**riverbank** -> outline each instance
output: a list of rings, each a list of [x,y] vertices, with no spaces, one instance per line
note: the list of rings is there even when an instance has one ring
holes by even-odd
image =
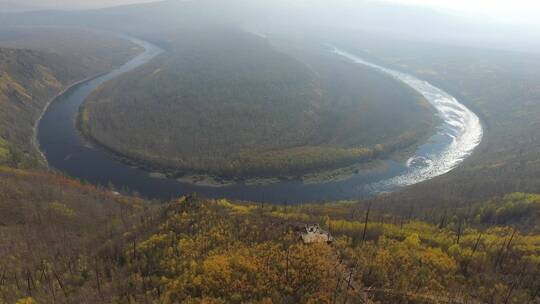
[[[225,187],[238,184],[249,185],[267,185],[274,184],[285,181],[299,181],[305,184],[320,184],[344,181],[356,175],[368,175],[374,172],[378,173],[383,172],[385,167],[384,162],[390,159],[397,162],[404,162],[408,159],[414,156],[416,149],[432,136],[435,131],[435,125],[413,143],[397,150],[386,153],[382,153],[376,158],[365,161],[360,161],[347,166],[330,168],[318,170],[303,174],[297,175],[263,176],[237,176],[233,178],[210,174],[193,172],[180,173],[173,168],[169,168],[148,161],[125,155],[104,145],[95,139],[82,128],[81,121],[83,114],[80,110],[77,119],[77,131],[88,147],[102,150],[111,155],[114,159],[127,165],[141,170],[147,172],[149,177],[161,179],[169,179],[196,186],[207,187]]]
[[[99,72],[67,85],[59,92],[51,98],[50,98],[41,111],[38,118],[34,123],[33,128],[33,135],[31,140],[31,144],[33,148],[34,152],[38,157],[38,160],[46,167],[48,167],[48,162],[46,157],[43,153],[40,147],[38,139],[38,128],[41,121],[44,115],[47,111],[53,102],[63,95],[77,86],[95,79],[107,74],[112,71],[105,71],[103,72]],[[144,52],[144,48],[136,53],[125,59],[127,63],[139,55]],[[117,35],[122,38],[126,38],[121,35]],[[113,69],[117,68],[119,66],[113,66]],[[134,42],[133,40],[130,41]]]
[[[152,166],[142,171],[140,164],[134,164],[132,160],[127,159],[119,161],[118,156],[98,147],[88,147],[88,140],[81,141],[81,135],[73,122],[80,113],[80,106],[86,97],[102,83],[138,66],[152,58],[145,57],[128,64],[120,70],[91,81],[87,85],[68,93],[64,98],[59,99],[60,105],[50,108],[44,116],[40,125],[39,139],[42,148],[48,151],[47,156],[51,166],[70,175],[97,185],[112,185],[123,192],[135,192],[144,197],[166,199],[190,193],[196,193],[213,198],[225,198],[277,203],[292,201],[299,203],[349,199],[373,195],[382,190],[394,190],[401,187],[402,183],[393,183],[391,188],[386,184],[380,185],[396,178],[411,174],[418,178],[410,181],[421,182],[427,177],[431,178],[441,171],[431,170],[429,175],[423,174],[422,162],[407,162],[410,158],[430,154],[436,164],[444,160],[443,156],[448,154],[453,157],[451,164],[458,165],[472,150],[470,136],[474,139],[478,135],[473,116],[465,116],[463,121],[470,121],[474,124],[464,124],[462,129],[457,130],[452,125],[456,122],[443,115],[446,111],[441,105],[431,100],[437,107],[437,114],[441,119],[435,135],[428,134],[420,141],[374,162],[301,176],[274,178],[228,179],[200,174],[188,174],[178,175]],[[443,91],[418,80],[424,86],[417,88],[418,92],[429,96],[444,95],[447,104],[449,99],[462,113],[470,113],[463,110],[457,101]],[[446,134],[454,134],[457,144],[466,143],[462,148],[452,145],[452,139]]]
[[[75,82],[67,86],[48,101],[45,106],[42,110],[38,118],[34,123],[33,130],[32,145],[35,151],[38,156],[39,160],[43,164],[48,167],[48,162],[46,157],[40,148],[38,137],[38,127],[44,115],[47,111],[52,103],[60,97],[65,94],[70,90],[81,84],[89,81],[99,77],[108,73],[109,72],[101,72],[83,79]]]

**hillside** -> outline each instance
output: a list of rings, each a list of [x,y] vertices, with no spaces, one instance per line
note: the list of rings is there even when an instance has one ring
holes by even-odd
[[[0,234],[6,245],[0,246],[0,262],[1,270],[0,299],[10,303],[17,299],[31,297],[39,303],[149,303],[241,303],[247,301],[254,303],[346,303],[497,303],[538,303],[538,260],[540,256],[540,240],[538,234],[528,234],[502,225],[479,229],[457,219],[451,219],[443,225],[434,225],[408,218],[397,217],[374,210],[367,213],[353,204],[345,203],[283,207],[186,197],[161,205],[153,205],[137,199],[118,196],[56,176],[1,168],[0,177],[4,186],[2,194],[2,211]],[[306,224],[318,224],[331,233],[335,241],[331,244],[322,243],[304,244],[299,237]],[[41,184],[39,190],[30,185]]]
[[[88,70],[88,72],[97,73],[110,70],[113,67],[118,66],[127,61],[128,58],[141,51],[139,47],[126,39],[109,32],[80,27],[29,27],[7,26],[0,29],[0,46],[5,48],[24,49],[28,49],[46,53],[51,53],[61,56],[66,63],[73,64],[71,68],[75,71],[83,69]]]
[[[122,243],[112,242],[116,239],[121,239],[124,231],[140,218],[149,207],[148,203],[136,198],[122,197],[95,187],[83,184],[65,177],[49,173],[0,167],[0,303],[14,303],[18,299],[32,296],[40,303],[96,303],[100,301],[99,287],[95,287],[95,269],[100,271],[99,283],[105,291],[114,283],[111,272],[105,275],[106,260],[100,258],[100,251],[121,250]]]
[[[270,42],[248,33],[230,30],[215,31],[184,31],[153,37],[169,51],[150,64],[101,86],[86,102],[81,117],[82,131],[96,142],[115,152],[149,168],[159,168],[173,176],[194,173],[206,173],[226,177],[265,177],[296,176],[324,169],[333,169],[371,160],[414,145],[432,132],[433,114],[427,102],[409,88],[389,77],[372,70],[352,65],[323,51],[315,52],[304,62],[300,56],[293,57],[272,46]]]
[[[138,247],[138,257],[129,261],[130,269],[141,269],[138,275],[134,276],[142,291],[149,295],[159,295],[162,302],[169,303],[192,301],[236,303],[250,300],[256,303],[366,302],[399,303],[522,303],[537,300],[537,261],[540,248],[538,235],[523,234],[504,225],[480,231],[457,221],[450,221],[444,227],[378,213],[367,214],[350,204],[338,204],[297,207],[282,207],[247,204],[232,204],[224,200],[208,201],[191,198],[184,198],[165,207],[165,220],[157,231]],[[324,243],[304,244],[299,240],[299,233],[307,223],[317,223],[331,232],[336,240],[331,246]]]
[[[26,166],[33,162],[35,166],[37,152],[32,144],[32,139],[34,135],[34,124],[47,104],[55,95],[68,86],[79,80],[108,70],[140,51],[129,42],[90,30],[52,28],[50,29],[43,28],[29,29],[2,28],[0,32],[0,147],[0,162]]]

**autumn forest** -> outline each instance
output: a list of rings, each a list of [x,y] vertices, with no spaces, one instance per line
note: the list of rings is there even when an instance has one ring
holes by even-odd
[[[345,1],[332,7],[318,0],[308,4],[241,1],[185,1],[169,0],[87,10],[11,10],[0,0],[0,295],[0,304],[83,303],[328,303],[404,304],[467,303],[509,304],[540,303],[540,47],[530,38],[525,44],[512,29],[495,31],[486,19],[472,25],[452,15],[427,8],[370,2],[351,9]],[[463,109],[469,109],[482,127],[481,139],[458,157],[448,156],[471,127]],[[282,201],[240,199],[242,191],[270,196],[278,190]],[[108,164],[93,182],[63,169],[72,166],[91,175],[103,164]],[[59,146],[63,136],[72,136],[67,155],[43,147]],[[438,152],[455,163],[449,170],[437,173]],[[142,189],[164,190],[177,186],[176,196],[147,195]],[[336,54],[337,46],[366,61],[362,65]],[[429,85],[449,95],[429,94],[416,88]],[[59,132],[45,133],[41,124],[57,124]],[[335,199],[313,196],[330,188]],[[149,55],[141,41],[160,50]],[[73,116],[54,116],[64,106]],[[64,102],[80,98],[80,106]],[[457,102],[462,108],[447,114]]]

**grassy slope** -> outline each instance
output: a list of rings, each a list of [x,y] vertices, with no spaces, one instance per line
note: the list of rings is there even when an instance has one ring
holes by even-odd
[[[40,28],[34,29],[26,29],[2,28],[0,32],[0,137],[2,141],[0,145],[6,148],[9,144],[10,155],[4,154],[3,163],[10,160],[11,164],[30,161],[27,159],[35,159],[35,151],[31,144],[34,123],[50,99],[63,89],[76,81],[98,73],[106,71],[119,64],[139,51],[129,42],[113,37],[88,30],[55,28],[51,29]]]
[[[116,303],[177,302],[241,303],[249,300],[255,303],[311,303],[315,299],[323,302],[368,299],[367,303],[449,303],[453,299],[458,302],[477,303],[519,303],[539,301],[538,294],[537,269],[540,258],[540,237],[536,234],[521,232],[504,225],[512,221],[500,221],[498,225],[478,230],[477,223],[465,223],[456,218],[450,219],[443,225],[433,225],[372,210],[364,233],[366,212],[359,205],[344,203],[282,207],[188,197],[162,205],[153,205],[138,199],[119,196],[60,176],[37,172],[0,168],[1,194],[0,215],[0,301],[12,302],[17,299],[31,296],[39,302],[78,303],[112,302]],[[336,239],[334,244],[303,245],[298,238],[302,226],[317,223],[331,232]],[[534,195],[516,194],[502,200],[501,205],[532,202]]]
[[[410,145],[428,133],[432,122],[430,109],[421,98],[404,86],[379,73],[349,64],[330,54],[311,52],[305,62],[293,58],[272,47],[267,41],[252,35],[235,31],[193,32],[186,31],[165,36],[169,52],[154,62],[102,87],[88,101],[83,112],[83,130],[94,139],[108,148],[127,156],[185,172],[198,172],[238,176],[272,176],[301,174],[319,169],[350,165]],[[391,125],[383,123],[384,119],[394,121]]]

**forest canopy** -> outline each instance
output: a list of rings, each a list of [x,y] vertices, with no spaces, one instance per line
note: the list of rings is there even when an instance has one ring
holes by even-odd
[[[237,30],[215,30],[180,30],[152,37],[154,41],[166,49],[166,53],[142,67],[102,86],[87,100],[81,114],[81,128],[92,140],[121,155],[152,168],[161,168],[176,175],[188,173],[205,173],[233,177],[258,176],[271,177],[300,175],[322,169],[333,169],[371,160],[415,144],[433,131],[433,112],[427,101],[407,86],[379,72],[350,63],[327,51],[300,45],[291,51],[257,35]]]

